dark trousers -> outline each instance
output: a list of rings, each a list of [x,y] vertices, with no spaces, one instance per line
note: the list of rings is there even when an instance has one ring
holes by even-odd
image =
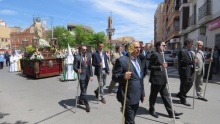
[[[6,66],[10,66],[10,60],[8,59],[6,59]]]
[[[0,62],[0,69],[3,69],[3,63],[5,62]]]
[[[139,102],[138,104],[132,105],[127,105],[126,103],[125,112],[125,116],[124,114],[125,120],[125,124],[135,124],[135,118],[137,110],[139,106]],[[122,105],[123,107],[123,102],[121,103]]]
[[[209,64],[205,64],[205,70],[204,71],[205,73],[203,77],[205,79],[207,79],[208,73]],[[212,70],[213,62],[210,68],[208,80],[212,80]]]
[[[81,80],[80,83],[80,87],[81,93],[80,94],[79,101],[85,102],[84,103],[85,105],[89,105],[88,101],[86,97],[87,93],[87,90],[89,79],[87,76],[85,80]]]
[[[149,111],[155,111],[155,110],[154,106],[156,101],[158,92],[160,93],[162,100],[167,111],[169,115],[172,115],[172,107],[170,97],[167,89],[166,84],[162,85],[151,84],[151,90],[149,100],[150,105],[148,106],[150,106]]]
[[[181,74],[180,72],[180,92],[178,94],[180,99],[182,103],[185,103],[186,102],[186,98],[187,96],[186,95],[191,88],[193,84],[193,73],[192,73],[188,76],[185,75],[187,74]]]

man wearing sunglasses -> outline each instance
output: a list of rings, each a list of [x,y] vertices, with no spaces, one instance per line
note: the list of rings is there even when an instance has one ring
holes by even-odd
[[[87,99],[86,96],[87,93],[86,93],[88,85],[89,80],[92,81],[93,79],[93,72],[91,62],[91,58],[87,53],[86,55],[87,51],[87,47],[84,45],[82,45],[79,49],[79,54],[75,55],[74,62],[74,71],[77,72],[78,76],[79,75],[81,76],[77,78],[79,78],[80,86],[81,94],[80,92],[79,102],[78,104],[87,106],[86,107],[86,111],[89,112],[90,112],[91,107],[90,109],[90,107]]]
[[[151,83],[151,90],[149,100],[149,112],[153,117],[157,118],[160,117],[156,114],[154,106],[156,101],[157,95],[159,93],[160,93],[162,100],[170,118],[172,118],[174,117],[173,112],[170,95],[169,94],[166,86],[167,82],[168,84],[165,72],[165,68],[167,68],[167,64],[168,63],[164,62],[162,54],[163,51],[166,51],[166,46],[165,42],[156,42],[155,47],[156,47],[156,51],[151,54],[149,64],[150,71],[151,69],[149,82]],[[183,114],[174,112],[175,116],[178,116]],[[179,119],[179,117],[176,117],[174,118]]]

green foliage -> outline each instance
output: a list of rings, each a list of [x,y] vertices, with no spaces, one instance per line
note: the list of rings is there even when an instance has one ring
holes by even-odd
[[[63,26],[58,26],[54,27],[54,33],[53,37],[58,39],[58,49],[62,49],[67,48],[69,42],[70,47],[71,46],[75,45],[74,44],[74,39],[73,35],[71,35],[69,31]],[[50,32],[47,37],[47,38],[51,38],[52,36],[52,32]]]
[[[35,50],[35,48],[31,45],[30,45],[26,47],[26,52],[29,53],[33,53]]]
[[[100,41],[102,41],[104,44],[104,49],[109,49],[109,47],[106,41],[106,36],[104,32],[100,32],[96,33],[92,30],[89,30],[85,29],[81,26],[76,26],[73,31],[74,32],[73,35],[64,27],[58,26],[54,28],[54,38],[58,38],[58,40],[59,46],[58,44],[58,49],[63,49],[67,48],[69,42],[69,44],[72,48],[73,46],[81,44],[90,45],[94,48],[96,48],[97,43]],[[47,38],[51,38],[51,32],[50,32],[47,37]]]
[[[85,45],[89,44],[90,44],[90,43],[93,38],[94,32],[93,31],[84,29],[82,26],[76,26],[75,30],[74,28],[75,38],[75,44],[87,44]]]

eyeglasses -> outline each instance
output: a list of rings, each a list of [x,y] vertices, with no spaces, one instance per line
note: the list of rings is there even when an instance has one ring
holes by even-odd
[[[197,45],[200,46],[204,46],[202,45]]]
[[[81,50],[86,51],[88,49],[83,49]]]
[[[164,47],[166,47],[166,45],[161,45]]]

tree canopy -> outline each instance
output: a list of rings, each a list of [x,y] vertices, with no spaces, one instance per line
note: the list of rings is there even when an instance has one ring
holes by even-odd
[[[57,26],[55,27],[54,28],[54,33],[53,37],[58,39],[58,44],[59,42],[58,48],[61,49],[67,48],[68,42],[71,47],[72,47],[76,45],[83,45],[81,44],[87,45],[91,45],[93,48],[96,47],[96,44],[101,41],[102,42],[104,43],[104,49],[109,48],[110,48],[106,40],[106,36],[104,32],[99,32],[95,33],[93,30],[89,30],[84,28],[81,26],[76,26],[73,31],[68,31],[65,27]],[[46,37],[51,38],[52,34],[51,30],[49,34],[49,35]]]

